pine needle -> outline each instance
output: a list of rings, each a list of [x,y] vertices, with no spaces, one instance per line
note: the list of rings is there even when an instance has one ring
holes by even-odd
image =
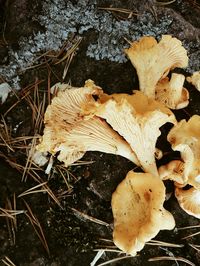
[[[31,224],[33,227],[37,235],[46,251],[47,251],[48,255],[50,254],[49,248],[44,234],[43,230],[39,221],[35,215],[33,213],[30,207],[26,201],[24,201],[25,204],[28,211],[26,214],[26,215],[31,223]]]
[[[98,266],[102,266],[114,263],[122,260],[127,259],[134,258],[130,255],[126,255],[128,256],[125,256],[117,258],[112,259],[103,263],[96,265]]]
[[[85,219],[95,223],[109,227],[110,225],[107,223],[103,221],[88,215],[80,211],[75,209],[76,208],[70,208],[77,216],[77,217]]]
[[[3,262],[6,266],[17,266],[6,256],[0,260]]]
[[[42,191],[42,193],[47,192],[47,189],[46,188],[42,189],[37,190],[39,189],[37,188],[44,187],[45,184],[47,184],[47,182],[43,182],[43,183],[37,185],[25,191],[19,195],[18,194],[18,198],[28,195],[37,193],[41,193]]]
[[[161,241],[153,240],[150,241],[146,243],[146,245],[150,245],[161,246],[168,247],[181,248],[185,246],[182,244],[175,244]]]
[[[200,245],[191,244],[189,243],[190,246],[197,251],[200,252]]]
[[[158,257],[151,258],[147,261],[151,262],[160,261],[180,261],[185,263],[191,266],[196,266],[195,264],[188,260],[182,257],[171,257],[165,256],[162,256]]]
[[[171,4],[175,2],[176,2],[176,0],[172,0],[170,1],[156,1],[156,4],[160,6],[170,5]]]

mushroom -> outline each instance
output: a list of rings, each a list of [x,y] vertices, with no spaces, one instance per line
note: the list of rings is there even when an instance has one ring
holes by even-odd
[[[165,78],[159,81],[156,86],[156,89],[155,94],[156,92],[155,99],[160,102],[161,102],[169,108],[172,109],[181,109],[186,107],[189,103],[189,93],[183,86],[185,78],[184,75],[180,74],[173,73],[170,80],[169,79],[168,77]]]
[[[155,99],[155,93],[156,85],[160,79],[166,77],[169,71],[177,67],[183,68],[188,66],[188,59],[187,52],[179,40],[169,35],[163,35],[159,43],[158,44],[155,38],[146,36],[142,38],[138,41],[132,43],[131,47],[129,49],[125,49],[125,52],[131,61],[137,72],[139,80],[139,86],[141,91],[146,95],[151,98]]]
[[[186,120],[182,120],[170,130],[167,139],[171,143],[173,151],[180,151],[182,160],[184,163],[184,169],[182,173],[183,182],[183,186],[189,184],[196,188],[200,188],[200,116],[194,114],[186,123]]]
[[[84,111],[87,113],[98,116],[106,120],[114,130],[118,132],[129,144],[136,155],[144,171],[157,175],[158,173],[155,161],[156,141],[160,134],[159,128],[167,122],[176,123],[176,120],[172,112],[162,104],[154,100],[149,98],[139,91],[135,91],[133,95],[123,94],[104,95],[100,95],[99,99],[94,107]]]
[[[163,180],[171,180],[175,182],[176,182],[176,186],[181,186],[181,187],[185,185],[184,174],[183,176],[185,163],[180,160],[172,160],[167,164],[159,167],[158,171],[159,173],[160,178]]]
[[[191,77],[187,77],[186,80],[190,83],[195,86],[198,91],[200,91],[200,71],[197,71],[193,73]]]
[[[66,90],[59,90],[57,96],[53,98],[52,103],[47,108],[44,119],[45,127],[43,136],[41,142],[37,147],[38,150],[42,152],[49,152],[54,155],[59,152],[57,159],[64,162],[66,167],[78,160],[84,155],[86,151],[98,151],[120,155],[125,157],[139,165],[137,158],[127,142],[108,125],[103,119],[94,116],[89,118],[84,117],[81,112],[84,105],[88,106],[94,102],[94,96],[103,93],[101,89],[94,84],[91,80],[86,82],[85,87],[79,88],[67,87]]]
[[[193,187],[187,190],[184,190],[180,188],[176,188],[175,191],[175,195],[178,201],[181,208],[187,213],[199,219],[200,219],[200,189],[196,189]]]
[[[165,187],[161,179],[158,177],[148,173],[137,173],[130,171],[122,182],[118,186],[112,197],[112,208],[114,220],[114,224],[113,239],[116,246],[125,252],[134,256],[144,247],[145,243],[155,237],[160,230],[172,230],[176,224],[171,213],[164,209],[163,204],[165,200]]]

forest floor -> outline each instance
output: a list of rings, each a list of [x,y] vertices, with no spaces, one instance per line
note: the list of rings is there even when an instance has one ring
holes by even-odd
[[[117,249],[112,242],[113,219],[110,200],[112,193],[120,182],[135,165],[126,159],[119,156],[97,152],[89,152],[78,162],[66,169],[62,164],[56,161],[50,174],[46,175],[43,169],[35,165],[30,159],[28,152],[36,143],[43,130],[43,118],[46,107],[50,102],[50,86],[57,82],[62,81],[69,82],[74,86],[83,86],[86,79],[92,79],[108,93],[124,92],[129,93],[138,88],[138,79],[135,70],[129,61],[122,62],[106,59],[97,60],[87,55],[88,46],[96,41],[100,33],[91,28],[82,34],[73,33],[58,51],[45,51],[39,54],[40,58],[39,63],[17,73],[20,78],[20,90],[14,90],[5,103],[0,106],[1,117],[0,126],[0,265],[36,266],[40,265],[55,266],[85,266],[90,265],[98,251],[102,250],[102,255],[96,265],[104,265],[105,261],[110,265],[120,265],[127,266],[136,265],[143,266],[158,265],[162,266],[173,265],[200,265],[200,251],[198,247],[200,243],[200,225],[198,219],[192,217],[183,212],[173,195],[173,187],[171,183],[167,184],[168,193],[172,195],[165,204],[166,209],[172,213],[176,221],[176,228],[171,231],[161,231],[155,238],[158,242],[147,243],[142,251],[135,257],[128,256]],[[108,12],[117,21],[128,21],[132,19],[136,26],[140,16],[140,12],[153,13],[156,20],[162,20],[162,16],[171,17],[172,22],[165,33],[169,33],[181,39],[188,48],[190,59],[190,68],[181,72],[186,76],[200,67],[199,55],[200,51],[199,41],[200,35],[200,6],[197,1],[181,0],[170,3],[163,1],[134,1],[97,1],[97,7],[104,7],[101,13]],[[0,68],[6,68],[9,64],[9,49],[20,51],[19,39],[26,38],[39,31],[46,31],[37,21],[37,17],[43,13],[42,1],[32,0],[16,1],[0,0]],[[188,107],[175,112],[177,119],[187,119],[195,114],[200,114],[200,93],[187,83],[185,83],[190,92],[190,103]],[[166,140],[167,127],[162,127],[162,136],[158,141],[158,146],[167,154],[169,146]],[[157,164],[163,164],[178,155],[174,154],[170,157],[164,157]],[[109,7],[117,8],[117,11],[105,10]],[[71,1],[74,6],[83,1]],[[6,80],[5,76],[0,76],[1,83]],[[133,11],[139,14],[133,18]],[[141,34],[146,34],[145,30]]]

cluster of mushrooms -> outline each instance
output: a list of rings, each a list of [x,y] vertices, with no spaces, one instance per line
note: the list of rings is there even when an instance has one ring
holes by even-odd
[[[180,109],[186,107],[189,103],[189,92],[183,86],[185,78],[182,74],[172,73],[170,80],[168,77],[169,71],[175,68],[185,68],[188,64],[187,53],[180,40],[165,34],[158,43],[153,37],[144,37],[137,41],[132,43],[130,48],[124,50],[137,71],[139,82],[139,90],[133,91],[133,94],[107,94],[91,80],[87,80],[84,87],[76,88],[66,84],[57,83],[51,89],[54,96],[51,103],[47,108],[44,119],[45,126],[44,133],[37,147],[37,151],[54,155],[67,167],[76,161],[82,158],[87,151],[97,151],[119,155],[128,159],[143,169],[144,173],[131,171],[118,186],[112,197],[112,208],[114,219],[114,230],[113,235],[114,243],[123,251],[134,256],[144,247],[145,243],[155,237],[160,230],[170,230],[174,228],[175,222],[172,214],[163,207],[166,191],[163,180],[173,180],[175,187],[175,195],[182,209],[190,215],[200,218],[200,116],[194,115],[188,121],[184,120],[177,122],[176,118],[170,109]],[[173,150],[180,152],[181,159],[172,161],[157,170],[155,156],[161,157],[163,152],[156,148],[156,142],[161,133],[159,128],[167,122],[174,124],[167,137]],[[200,90],[200,72],[195,72],[188,80]],[[183,189],[187,184],[191,186],[188,190]]]

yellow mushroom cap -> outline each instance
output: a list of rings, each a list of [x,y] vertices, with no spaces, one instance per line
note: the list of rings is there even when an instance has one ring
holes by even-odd
[[[170,80],[167,77],[159,81],[156,86],[156,92],[155,99],[160,102],[161,102],[169,108],[172,109],[181,109],[186,107],[189,103],[189,93],[183,86],[185,78],[184,75],[180,74],[173,73]]]
[[[144,171],[157,175],[158,175],[157,169],[155,161],[156,143],[157,139],[160,134],[159,128],[167,122],[176,123],[176,119],[171,111],[160,103],[152,99],[150,99],[141,92],[136,90],[133,95],[121,94],[115,94],[108,96],[103,95],[97,103],[91,109],[92,114],[94,114],[106,120],[116,132],[118,132],[130,145],[132,149],[136,155]],[[85,110],[86,113],[89,113],[89,110]]]
[[[199,92],[200,90],[200,71],[197,71],[193,73],[191,77],[187,77],[186,80],[194,85]]]
[[[175,195],[178,201],[181,208],[187,213],[199,219],[200,219],[200,189],[191,188],[187,190],[184,190],[180,188],[176,188],[175,191]]]
[[[147,173],[137,173],[130,171],[122,182],[118,186],[112,197],[112,208],[114,219],[114,225],[113,238],[115,245],[125,252],[134,256],[144,247],[145,243],[155,237],[160,230],[170,230],[174,228],[175,224],[174,218],[168,211],[163,208],[163,204],[165,200],[165,186],[160,178]]]
[[[194,114],[188,121],[182,120],[176,125],[171,129],[167,137],[168,141],[172,144],[172,149],[181,153],[181,157],[185,165],[184,166],[183,177],[185,184],[190,184],[196,188],[200,188],[200,177],[199,179],[200,173],[200,116]]]
[[[163,35],[159,43],[152,37],[142,37],[139,41],[133,42],[130,48],[125,50],[125,52],[128,56],[131,62],[136,69],[138,75],[139,81],[140,90],[146,95],[151,98],[155,98],[155,91],[156,85],[158,81],[166,76],[169,71],[177,67],[183,68],[188,66],[188,61],[187,52],[182,45],[181,41],[169,35]]]
[[[94,84],[91,80],[86,82],[85,87],[79,88],[67,87],[66,90],[59,90],[57,94],[53,99],[51,104],[47,108],[44,119],[45,125],[44,134],[40,143],[37,147],[38,150],[42,152],[49,152],[53,154],[59,153],[57,158],[67,166],[79,159],[84,155],[86,151],[97,151],[116,154],[125,157],[139,165],[137,158],[127,142],[107,124],[104,120],[94,116],[95,117],[86,118],[82,113],[83,106],[87,105],[88,106],[94,102],[95,102],[93,96],[103,93],[101,89]]]

